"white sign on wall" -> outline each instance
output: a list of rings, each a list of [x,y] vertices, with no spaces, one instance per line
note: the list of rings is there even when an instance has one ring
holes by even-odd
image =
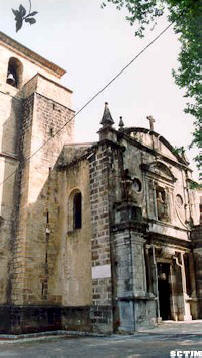
[[[105,265],[96,266],[92,267],[92,279],[107,278],[111,277],[111,265],[109,264]]]

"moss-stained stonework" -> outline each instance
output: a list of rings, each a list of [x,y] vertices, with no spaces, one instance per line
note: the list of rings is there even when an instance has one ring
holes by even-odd
[[[4,35],[0,33],[0,191],[0,333],[21,333],[63,329],[97,332],[132,332],[143,326],[152,327],[162,319],[185,320],[200,318],[202,294],[201,285],[201,245],[198,203],[197,195],[190,189],[191,174],[186,157],[175,154],[170,143],[151,128],[125,128],[122,122],[118,131],[113,126],[114,122],[106,103],[99,133],[99,141],[92,143],[74,144],[74,114],[71,103],[72,91],[62,86],[58,80],[65,71]],[[10,57],[19,66],[13,86],[8,80]]]

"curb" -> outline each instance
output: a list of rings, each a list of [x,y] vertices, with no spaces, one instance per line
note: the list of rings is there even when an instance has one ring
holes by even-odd
[[[46,340],[59,338],[70,337],[68,338],[89,337],[105,337],[109,335],[104,334],[92,333],[88,332],[72,331],[67,331],[59,330],[57,331],[51,331],[35,333],[27,334],[12,335],[0,334],[0,344],[9,343],[19,343],[35,341]]]

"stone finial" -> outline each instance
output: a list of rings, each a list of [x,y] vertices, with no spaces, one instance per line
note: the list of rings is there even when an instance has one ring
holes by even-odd
[[[122,119],[122,116],[120,116],[119,125],[119,130],[122,130],[124,126],[124,123]]]
[[[101,122],[100,122],[104,127],[108,125],[111,126],[115,123],[114,122],[109,109],[108,107],[108,103],[106,101],[105,103],[105,107],[103,116]]]
[[[155,119],[150,115],[146,117],[149,121],[150,129],[150,130],[154,131],[154,125]]]

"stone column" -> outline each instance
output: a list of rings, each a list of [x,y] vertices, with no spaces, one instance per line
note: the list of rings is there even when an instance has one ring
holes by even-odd
[[[202,239],[201,241],[202,233],[202,224],[195,226],[191,234],[192,239],[194,248],[193,251],[194,263],[195,269],[196,285],[197,305],[197,317],[198,319],[202,317]]]
[[[195,274],[194,261],[193,254],[194,253],[190,252],[188,257],[189,259],[189,270],[191,290],[191,299],[190,303],[191,307],[191,312],[193,319],[197,319],[198,317],[198,302],[196,294],[196,279]]]
[[[144,254],[144,245],[145,241],[142,234],[133,230],[127,230],[127,229],[114,235],[113,246],[113,255],[116,261],[116,275],[115,279],[116,283],[116,300],[119,311],[120,322],[119,331],[135,331],[137,322],[140,321],[140,317],[144,312],[145,316],[143,318],[146,322],[148,318],[145,313],[145,302],[148,298],[146,292],[146,278]]]
[[[147,285],[147,289],[148,293],[153,293],[152,277],[151,275],[152,271],[150,265],[151,267],[150,263],[150,259],[149,255],[150,245],[145,245],[145,259],[146,271]]]
[[[136,231],[131,231],[131,254],[132,260],[131,264],[132,266],[133,288],[133,294],[136,296],[145,296],[147,291],[146,286],[146,272],[145,268],[144,251],[144,247],[145,241],[143,238],[143,234],[135,232]]]
[[[115,261],[114,280],[115,285],[114,289],[116,296],[114,297],[116,304],[117,317],[119,317],[119,327],[117,327],[119,331],[129,331],[131,332],[135,330],[134,312],[133,295],[133,260],[131,246],[131,239],[129,230],[124,230],[124,231],[116,233],[113,240],[113,256]]]
[[[145,326],[152,326],[156,320],[155,297],[147,292],[144,247],[146,241],[144,237],[145,228],[146,228],[141,215],[141,209],[132,202],[120,202],[122,203],[117,203],[115,211],[115,221],[116,223],[113,228],[113,237],[112,254],[115,266],[114,273],[114,284],[113,291],[117,293],[114,298],[117,314],[119,317],[119,331],[132,332],[138,328]]]
[[[159,298],[158,281],[158,271],[156,257],[156,250],[154,244],[152,247],[152,262],[151,266],[152,270],[152,274],[154,281],[154,288],[153,286],[154,293],[156,297],[156,313],[157,321],[159,321],[161,320],[160,315],[160,307]]]
[[[172,260],[172,264],[170,266],[170,277],[171,291],[172,289],[171,296],[171,316],[173,320],[178,321],[178,317],[177,306],[176,286],[177,282],[176,281],[176,277],[173,262]]]
[[[183,290],[184,306],[184,320],[192,320],[192,318],[190,308],[190,302],[188,301],[189,299],[187,292],[186,283],[186,277],[184,261],[184,256],[183,258],[184,253],[181,253],[181,257],[182,265],[181,269],[182,275],[182,286]]]
[[[181,278],[181,293],[179,289],[178,294],[178,298],[179,320],[183,320],[187,321],[188,320],[192,320],[192,317],[190,311],[190,304],[188,301],[189,298],[187,294],[186,285],[186,277],[184,264],[184,260],[183,255],[185,254],[181,252],[180,255],[180,263],[178,257],[176,257],[176,263],[179,268],[179,273],[178,278]],[[179,284],[178,282],[178,286],[179,288]]]

